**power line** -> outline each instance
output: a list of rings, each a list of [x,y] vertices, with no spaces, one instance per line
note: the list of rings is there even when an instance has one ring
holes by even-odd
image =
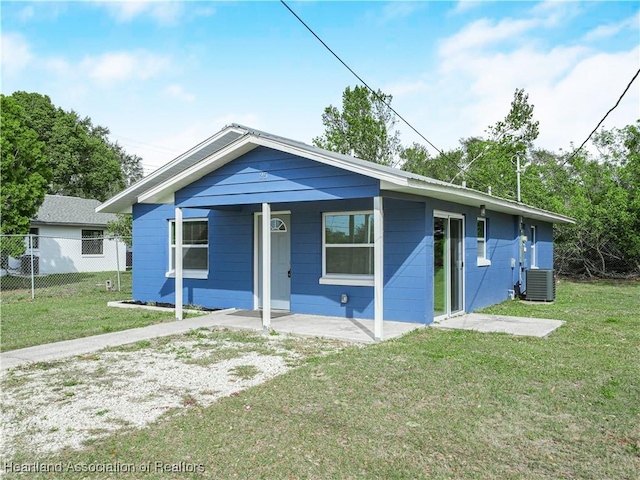
[[[370,91],[400,119],[410,128],[434,149],[442,155],[449,158],[443,151],[438,148],[431,142],[401,115],[363,80],[355,71],[332,50],[294,11],[290,8],[284,0],[280,0],[281,2],[312,35],[347,69]]]
[[[591,137],[597,130],[602,124],[610,113],[618,106],[625,95],[630,88],[633,83],[640,74],[640,68],[638,70],[627,85],[625,89],[620,96],[614,106],[610,108],[593,130],[584,141],[579,148],[578,148],[563,162],[562,167],[573,158],[581,150]]]

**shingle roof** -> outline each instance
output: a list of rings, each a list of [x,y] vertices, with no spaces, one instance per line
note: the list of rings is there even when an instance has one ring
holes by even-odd
[[[32,223],[55,224],[81,225],[102,226],[106,225],[108,221],[115,220],[117,215],[109,213],[96,213],[94,209],[102,203],[98,200],[67,196],[57,195],[45,195],[45,199]]]

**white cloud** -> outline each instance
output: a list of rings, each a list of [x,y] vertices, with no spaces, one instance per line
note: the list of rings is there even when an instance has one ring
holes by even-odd
[[[167,94],[179,100],[188,102],[192,102],[196,99],[195,95],[184,91],[183,87],[180,85],[174,84],[169,86],[164,90]]]
[[[440,45],[439,50],[439,54],[444,57],[452,57],[473,50],[479,50],[498,43],[508,39],[512,40],[539,25],[541,20],[535,18],[529,19],[514,19],[508,18],[497,22],[493,22],[487,19],[480,19],[470,24],[459,32],[443,41]]]
[[[2,47],[2,53],[0,61],[2,68],[2,73],[10,75],[17,75],[28,66],[33,58],[33,54],[29,45],[22,35],[15,33],[2,33],[0,36],[0,43]]]
[[[382,90],[396,98],[417,93],[428,91],[430,87],[429,83],[423,80],[417,80],[415,81],[407,81],[395,83],[385,86]]]
[[[184,11],[184,5],[182,2],[157,0],[141,1],[122,1],[114,0],[112,1],[97,2],[97,4],[106,7],[111,16],[120,22],[130,22],[137,18],[145,15],[151,17],[159,23],[165,25],[171,25],[176,23],[180,18]]]
[[[609,44],[606,52],[597,44],[587,43],[579,38],[550,46],[544,37],[558,28],[574,28],[569,21],[579,10],[565,2],[544,2],[517,17],[499,20],[487,18],[471,22],[441,42],[438,52],[439,60],[435,67],[424,74],[398,82],[395,87],[401,94],[395,107],[440,148],[452,148],[459,138],[485,135],[487,127],[506,117],[516,88],[524,88],[534,109],[534,118],[540,122],[540,134],[535,145],[552,150],[569,149],[571,143],[580,144],[604,115],[614,104],[637,69],[640,47],[620,48],[612,52]],[[636,85],[629,90],[619,107],[605,120],[605,128],[622,127],[640,118],[640,88]],[[614,34],[618,29],[637,28],[637,20],[634,16],[634,23],[627,19],[605,29],[595,29],[599,35]],[[404,142],[413,140],[411,132],[403,130]],[[429,87],[421,89],[422,82]]]
[[[453,15],[462,14],[474,9],[482,5],[488,3],[486,2],[477,1],[471,0],[459,0],[451,12]]]
[[[407,17],[414,13],[417,9],[421,7],[418,2],[394,1],[386,4],[382,7],[380,20],[383,22],[389,22],[398,19]]]
[[[110,52],[97,57],[86,57],[81,63],[82,70],[86,72],[89,77],[98,83],[103,84],[110,84],[134,79],[141,80],[146,80],[156,75],[167,67],[169,63],[168,58],[153,54],[141,51],[134,52]]]
[[[590,31],[583,37],[583,40],[589,42],[603,40],[614,36],[627,29],[633,29],[637,30],[639,28],[640,20],[640,14],[628,18],[616,23],[612,23],[604,25],[601,25]]]

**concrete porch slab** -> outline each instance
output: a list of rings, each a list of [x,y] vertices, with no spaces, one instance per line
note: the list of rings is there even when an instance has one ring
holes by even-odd
[[[374,343],[374,320],[351,319],[340,317],[319,316],[294,313],[271,319],[270,329],[278,333],[316,337],[321,337],[359,343]],[[242,311],[220,313],[216,317],[216,326],[234,329],[259,331],[263,329],[261,317],[252,312],[242,316]],[[412,330],[426,326],[422,324],[401,322],[384,321],[383,328],[383,339],[386,340],[399,337]]]
[[[486,333],[506,333],[521,336],[530,336],[543,338],[548,336],[563,324],[563,321],[549,319],[529,318],[495,315],[476,313],[470,313],[446,319],[431,325],[433,328],[463,330],[471,330]]]

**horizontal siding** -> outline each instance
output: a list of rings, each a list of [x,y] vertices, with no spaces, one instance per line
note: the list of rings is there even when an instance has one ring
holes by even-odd
[[[390,199],[385,198],[383,202],[384,220],[384,319],[389,320],[425,323],[430,319],[427,309],[429,303],[428,264],[430,253],[426,248],[425,203]]]
[[[209,219],[209,262],[210,270],[208,279],[184,279],[184,303],[213,308],[253,308],[252,285],[252,215],[196,209],[183,209],[184,219],[205,217]],[[138,301],[175,303],[174,285],[176,280],[165,276],[168,266],[168,220],[174,218],[174,207],[170,205],[152,205],[136,204],[133,211],[134,221],[134,239],[133,298]]]
[[[259,147],[194,182],[176,193],[176,205],[188,207],[230,205],[246,205],[264,203],[315,201],[360,198],[372,197],[378,194],[379,188],[377,180],[286,153],[263,147]]]

